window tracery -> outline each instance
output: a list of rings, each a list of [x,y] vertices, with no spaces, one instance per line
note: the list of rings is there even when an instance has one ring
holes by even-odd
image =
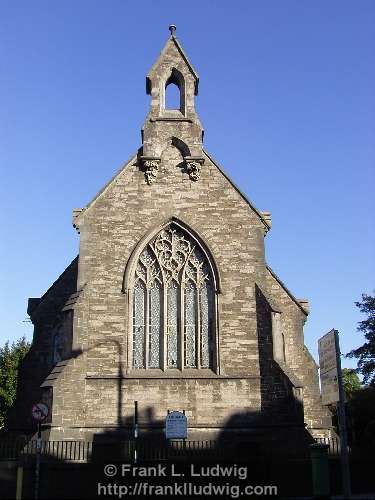
[[[136,265],[133,299],[133,368],[212,368],[213,361],[215,288],[212,272],[206,255],[193,238],[178,225],[172,224],[160,232],[143,250]]]

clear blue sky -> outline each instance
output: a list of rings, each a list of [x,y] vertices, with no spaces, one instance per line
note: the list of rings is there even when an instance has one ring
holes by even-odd
[[[177,24],[177,36],[200,76],[200,92],[196,102],[205,131],[205,148],[218,160],[233,180],[259,209],[272,211],[273,226],[265,241],[268,263],[298,298],[309,297],[312,309],[305,328],[306,343],[316,357],[316,340],[334,326],[340,331],[343,352],[363,343],[355,328],[362,316],[354,305],[364,292],[374,291],[374,253],[375,65],[375,2],[371,1],[196,1],[187,2],[162,1],[6,1],[0,1],[0,117],[1,213],[1,341],[32,335],[32,325],[24,322],[28,297],[40,297],[78,252],[78,237],[71,225],[72,208],[84,207],[140,145],[140,129],[148,111],[149,99],[145,92],[145,76],[168,38],[168,24]],[[345,360],[343,366],[353,366],[353,362]]]

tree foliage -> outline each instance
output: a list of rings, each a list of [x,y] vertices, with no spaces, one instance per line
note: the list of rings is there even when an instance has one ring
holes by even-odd
[[[355,392],[361,389],[361,383],[358,375],[354,369],[344,368],[342,370],[343,385],[345,396],[346,401],[350,401],[352,399]]]
[[[26,341],[25,336],[10,345],[7,341],[4,346],[0,348],[0,428],[4,425],[6,413],[15,400],[16,395],[18,371],[21,363],[30,348],[30,343]]]
[[[355,441],[366,447],[368,445],[372,443],[374,447],[375,431],[375,387],[368,386],[353,392],[351,399],[348,402],[348,412],[350,419],[352,429],[355,434]]]
[[[375,388],[375,295],[373,296],[365,294],[362,294],[362,302],[356,302],[355,305],[359,308],[361,312],[367,315],[367,318],[359,323],[357,330],[362,333],[363,333],[366,341],[363,345],[356,349],[354,349],[347,354],[347,357],[353,358],[354,357],[358,359],[358,372],[362,374],[364,384],[368,383]]]

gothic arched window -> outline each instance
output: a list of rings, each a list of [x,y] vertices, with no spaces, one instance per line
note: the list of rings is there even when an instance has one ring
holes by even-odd
[[[206,254],[194,239],[178,225],[172,224],[160,232],[143,250],[136,265],[133,297],[133,368],[213,368],[215,318],[215,284],[212,270]]]

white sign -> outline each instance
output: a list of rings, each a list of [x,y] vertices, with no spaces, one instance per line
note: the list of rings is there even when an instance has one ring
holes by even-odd
[[[339,401],[339,396],[338,377],[337,370],[338,369],[334,368],[324,373],[321,373],[320,378],[321,376],[321,382],[322,404],[327,405]]]
[[[319,339],[318,344],[320,373],[322,400],[323,405],[335,403],[339,400],[338,373],[337,372],[337,359],[335,334],[335,330],[331,330],[331,331]]]
[[[39,421],[43,421],[48,415],[49,411],[48,406],[43,403],[38,403],[33,405],[32,410],[32,415],[35,420]]]
[[[187,439],[187,417],[181,412],[177,411],[173,411],[168,414],[166,418],[165,425],[165,431],[167,439]]]

